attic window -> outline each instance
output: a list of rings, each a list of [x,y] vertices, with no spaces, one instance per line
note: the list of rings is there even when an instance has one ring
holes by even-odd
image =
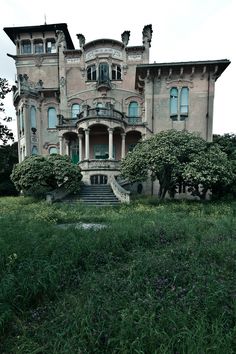
[[[32,53],[31,42],[29,40],[25,40],[21,42],[21,54],[30,54]]]
[[[36,54],[43,53],[44,51],[43,41],[41,40],[36,40],[34,43],[34,53]]]

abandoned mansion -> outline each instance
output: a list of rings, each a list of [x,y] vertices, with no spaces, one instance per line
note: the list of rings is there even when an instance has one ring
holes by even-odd
[[[215,82],[231,62],[225,59],[187,62],[149,63],[149,54],[152,38],[152,25],[143,26],[142,43],[136,46],[129,46],[130,31],[124,31],[121,36],[121,40],[102,38],[87,43],[83,34],[77,34],[78,45],[75,49],[66,23],[21,27],[8,27],[3,29],[16,46],[16,54],[7,54],[15,60],[17,74],[13,98],[17,116],[19,152],[19,161],[30,155],[44,155],[56,153],[69,155],[72,161],[81,167],[84,184],[106,184],[110,177],[120,175],[120,161],[133,149],[137,142],[163,130],[174,129],[195,132],[208,141],[212,140],[213,108]]]

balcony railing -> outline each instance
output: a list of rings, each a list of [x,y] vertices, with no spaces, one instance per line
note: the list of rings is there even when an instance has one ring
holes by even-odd
[[[77,115],[77,118],[66,118],[62,115],[58,115],[59,128],[60,127],[75,127],[77,122],[88,119],[97,118],[114,119],[119,120],[129,125],[139,125],[143,123],[142,121],[142,117],[128,117],[124,115],[125,114],[121,112],[112,108],[105,108],[97,107],[95,108],[89,108],[83,111]]]
[[[142,118],[140,117],[127,117],[126,119],[128,124],[131,125],[138,125],[142,123]]]
[[[120,161],[114,160],[84,160],[79,163],[80,168],[83,170],[119,170],[120,168]]]
[[[113,118],[123,120],[124,116],[122,112],[109,108],[103,108],[97,107],[95,108],[90,108],[87,110],[83,111],[78,115],[78,119],[89,118],[97,117],[104,118]]]

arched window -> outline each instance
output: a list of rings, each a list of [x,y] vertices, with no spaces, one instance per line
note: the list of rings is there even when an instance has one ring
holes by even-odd
[[[131,117],[138,117],[138,103],[135,101],[131,101],[133,102],[130,102],[128,110],[128,116]]]
[[[36,108],[33,106],[31,106],[30,111],[30,118],[31,128],[35,128],[35,129],[37,128],[36,121]]]
[[[51,107],[51,108],[48,109],[48,128],[56,128],[57,122],[57,118],[56,109]]]
[[[116,64],[113,64],[112,67],[112,80],[121,80],[121,66]]]
[[[188,87],[184,87],[181,89],[180,98],[180,116],[188,116],[189,106],[189,91]]]
[[[170,116],[173,117],[177,117],[178,115],[178,89],[176,87],[172,87],[174,88],[171,88],[170,93]]]
[[[94,65],[90,66],[87,69],[87,80],[90,81],[96,81],[97,79],[97,77],[96,66]]]
[[[77,116],[80,112],[80,105],[78,104],[72,104],[71,109],[71,118],[73,119],[77,119]]]
[[[43,41],[39,39],[40,40],[35,40],[34,43],[34,53],[37,54],[42,53],[44,52],[44,48]]]
[[[38,155],[38,150],[37,146],[33,146],[32,149],[32,150],[31,154],[34,155]]]
[[[31,44],[30,40],[25,40],[21,42],[21,54],[31,54],[32,52]]]
[[[58,150],[57,147],[50,147],[49,149],[49,153],[50,155],[53,154],[58,154]]]

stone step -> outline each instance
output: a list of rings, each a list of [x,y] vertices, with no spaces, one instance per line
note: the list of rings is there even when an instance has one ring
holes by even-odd
[[[91,205],[98,206],[113,206],[118,205],[121,203],[120,202],[114,194],[110,186],[111,185],[83,185],[80,190],[79,194],[68,197],[64,199],[64,202],[66,202],[70,204],[75,204],[79,202],[80,202],[89,206]]]

